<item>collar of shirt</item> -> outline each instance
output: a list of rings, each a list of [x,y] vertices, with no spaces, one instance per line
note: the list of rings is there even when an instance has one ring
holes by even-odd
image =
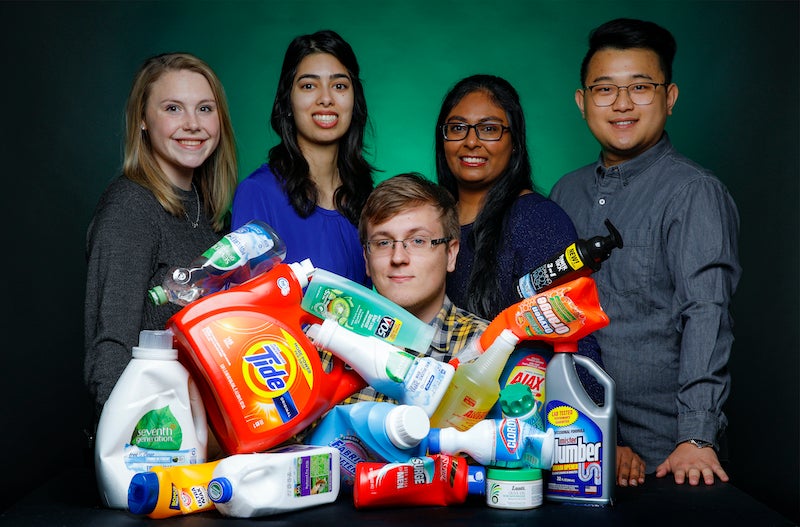
[[[595,178],[598,185],[607,178],[618,181],[620,186],[627,186],[633,178],[642,173],[659,160],[664,155],[672,150],[672,146],[666,130],[657,144],[638,156],[626,162],[610,167],[604,167],[601,154],[595,166]]]

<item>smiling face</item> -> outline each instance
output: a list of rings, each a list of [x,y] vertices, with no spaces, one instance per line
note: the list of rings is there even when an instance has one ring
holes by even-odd
[[[297,129],[297,140],[302,149],[304,146],[336,143],[347,131],[351,123],[354,104],[354,95],[351,78],[347,70],[337,58],[327,53],[315,53],[306,57],[299,63],[291,92],[291,106]]]
[[[203,75],[188,70],[166,71],[151,85],[145,108],[142,125],[147,132],[154,156],[159,166],[173,184],[185,189],[190,188],[192,177],[195,169],[201,166],[217,147],[220,137],[220,124],[216,101],[209,83]]]
[[[404,308],[424,322],[430,322],[440,310],[444,301],[446,274],[454,269],[458,248],[458,240],[454,240],[427,248],[421,252],[409,253],[401,243],[396,243],[390,254],[376,255],[365,251],[366,269],[378,293]],[[366,240],[382,239],[401,240],[417,235],[438,239],[444,236],[439,211],[430,203],[406,209],[380,224],[366,226]]]
[[[620,90],[617,99],[612,105],[605,107],[596,106],[587,90],[580,89],[575,92],[575,100],[592,133],[602,146],[604,165],[613,166],[636,157],[656,144],[662,136],[667,117],[671,113],[678,96],[678,87],[674,84],[658,87],[653,102],[648,105],[636,105],[631,102],[627,90]],[[586,86],[604,83],[624,86],[637,82],[663,83],[665,79],[656,53],[650,49],[634,48],[630,49],[603,49],[594,54],[589,63],[584,81]]]
[[[448,167],[456,179],[459,189],[485,190],[490,188],[508,166],[513,147],[510,132],[505,132],[499,141],[483,141],[478,138],[474,129],[470,129],[466,138],[459,141],[444,141],[443,146]],[[467,94],[456,104],[445,119],[445,123],[457,122],[472,125],[479,123],[497,123],[508,128],[509,124],[505,111],[495,103],[487,92],[480,90]]]

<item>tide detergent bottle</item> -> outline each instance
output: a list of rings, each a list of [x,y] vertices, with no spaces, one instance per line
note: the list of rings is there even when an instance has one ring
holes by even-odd
[[[302,330],[303,325],[322,322],[319,318],[301,309],[303,291],[314,268],[309,260],[290,264],[283,263],[243,284],[198,299],[173,316],[166,325],[174,332],[180,360],[192,374],[199,387],[212,429],[226,453],[233,454],[263,451],[276,446],[305,428],[326,411],[367,384],[354,371],[345,369],[343,362],[334,357],[330,371],[323,369],[317,350]]]

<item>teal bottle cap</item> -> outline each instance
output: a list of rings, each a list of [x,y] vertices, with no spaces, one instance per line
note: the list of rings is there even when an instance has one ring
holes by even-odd
[[[534,409],[535,401],[531,388],[525,384],[516,383],[507,385],[501,390],[499,400],[502,412],[505,416],[512,417],[516,417],[523,416],[530,413]]]

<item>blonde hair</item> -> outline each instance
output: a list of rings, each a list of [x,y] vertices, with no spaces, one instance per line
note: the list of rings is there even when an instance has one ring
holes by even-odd
[[[152,85],[166,72],[186,70],[200,74],[208,81],[216,101],[220,123],[220,139],[216,149],[195,172],[194,182],[203,199],[205,211],[215,231],[220,232],[226,227],[225,222],[238,180],[235,139],[227,102],[222,84],[211,68],[202,60],[188,53],[168,53],[152,57],[146,60],[136,75],[126,106],[126,136],[123,172],[126,177],[152,191],[163,208],[175,216],[182,216],[184,212],[183,203],[155,159],[147,133],[141,127]]]

